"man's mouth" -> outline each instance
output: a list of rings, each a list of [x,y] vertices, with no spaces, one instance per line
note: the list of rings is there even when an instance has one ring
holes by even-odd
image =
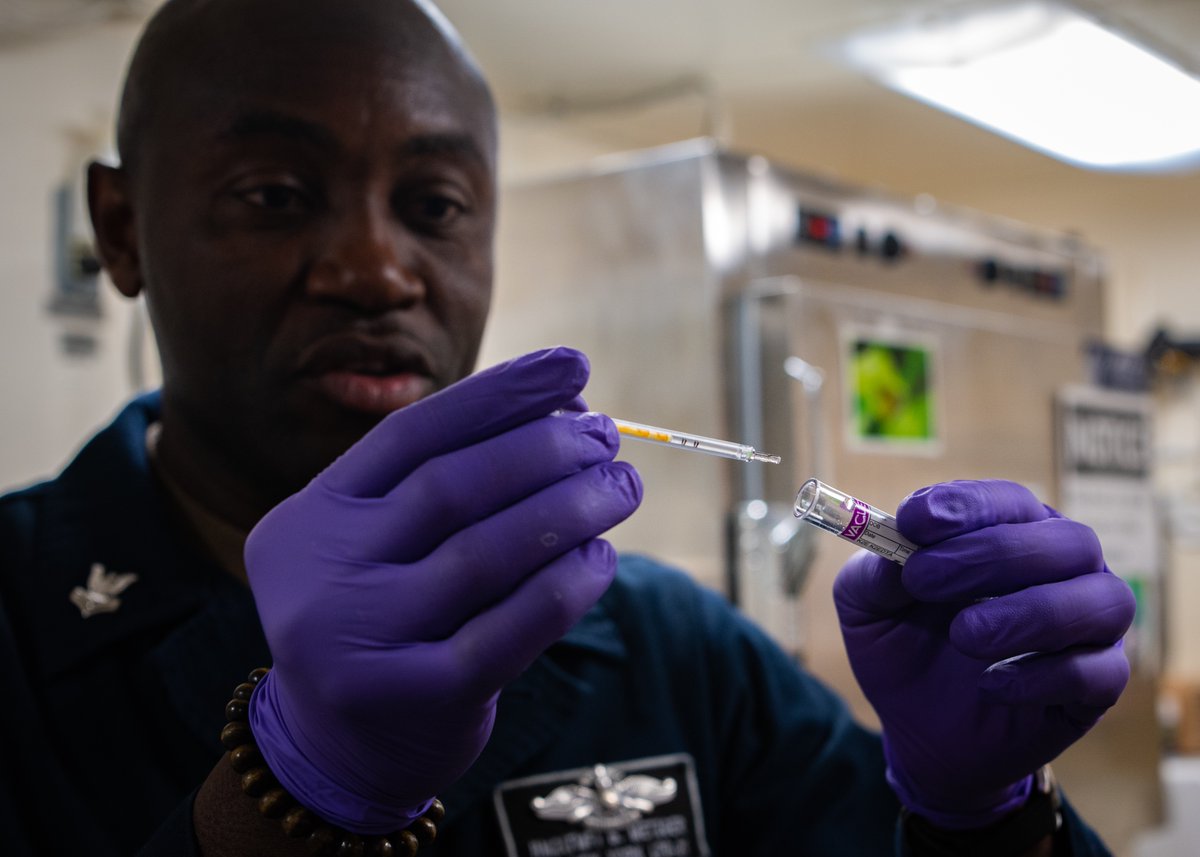
[[[337,404],[348,409],[378,416],[382,416],[413,403],[433,392],[433,382],[428,376],[409,372],[390,374],[372,374],[348,370],[336,370],[320,373],[314,376],[318,389]]]
[[[373,340],[353,336],[323,341],[307,355],[303,365],[305,374],[310,377],[319,391],[334,403],[347,409],[377,416],[382,416],[413,403],[433,392],[435,387],[428,360],[422,354],[403,344]]]

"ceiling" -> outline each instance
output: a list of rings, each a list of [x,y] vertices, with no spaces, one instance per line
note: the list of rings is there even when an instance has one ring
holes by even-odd
[[[835,87],[850,74],[822,57],[822,46],[857,27],[905,16],[921,16],[976,0],[642,0],[441,0],[440,6],[478,56],[506,109],[524,111],[591,109],[693,89],[733,97],[745,92],[784,96]],[[0,47],[19,45],[112,19],[145,17],[162,0],[0,0]],[[1200,3],[1195,0],[1083,0],[1077,3],[1132,27],[1191,67],[1200,69]]]
[[[830,89],[852,75],[825,57],[824,48],[839,37],[862,26],[959,7],[974,0],[673,0],[441,0],[439,5],[477,55],[508,109],[529,110],[601,107],[627,99],[649,98],[690,86],[706,87],[733,98],[746,93],[786,95]],[[1086,7],[1101,16],[1116,20],[1174,56],[1182,64],[1200,71],[1200,2],[1196,0],[1087,0]]]

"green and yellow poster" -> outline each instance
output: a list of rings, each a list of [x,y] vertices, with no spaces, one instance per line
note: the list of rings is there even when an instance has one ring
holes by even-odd
[[[936,353],[929,341],[892,334],[876,334],[860,331],[849,331],[844,338],[847,382],[849,434],[855,445],[898,447],[914,451],[932,451],[939,439],[936,403],[935,374]]]

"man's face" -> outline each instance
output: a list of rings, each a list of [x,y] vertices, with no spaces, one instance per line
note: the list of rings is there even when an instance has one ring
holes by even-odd
[[[152,120],[132,186],[140,272],[163,360],[165,412],[245,467],[286,490],[295,490],[389,412],[466,376],[473,369],[489,303],[494,209],[494,125],[486,95],[438,51],[417,61],[391,50],[280,32],[245,51],[230,45],[183,87],[175,104]]]

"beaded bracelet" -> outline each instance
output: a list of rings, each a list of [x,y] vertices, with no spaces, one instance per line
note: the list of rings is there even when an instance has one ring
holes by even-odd
[[[325,822],[295,800],[279,783],[267,766],[254,740],[248,718],[249,700],[255,686],[269,671],[266,667],[251,671],[247,681],[238,685],[225,709],[227,722],[220,734],[221,743],[228,750],[231,767],[240,775],[242,792],[257,799],[258,812],[264,817],[280,820],[284,834],[293,838],[307,837],[311,855],[322,857],[415,857],[421,845],[434,841],[444,810],[442,803],[436,798],[428,809],[407,828],[381,836],[362,836]]]

